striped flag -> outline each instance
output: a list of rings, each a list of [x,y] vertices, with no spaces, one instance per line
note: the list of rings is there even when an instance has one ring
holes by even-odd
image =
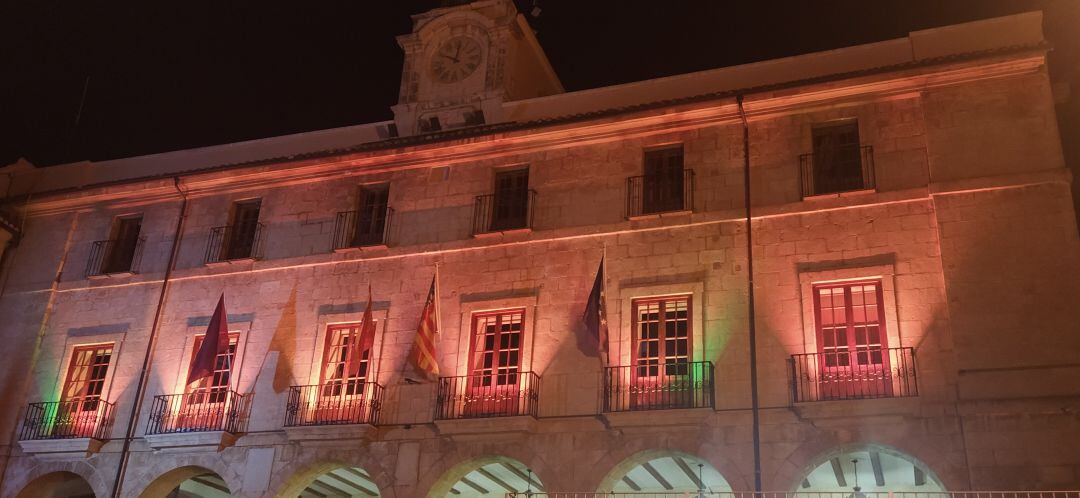
[[[602,360],[606,359],[608,340],[608,331],[606,313],[604,286],[604,258],[602,257],[586,307],[583,317],[584,323],[590,334],[590,339],[595,343],[597,352]]]
[[[204,378],[213,377],[217,355],[227,354],[230,341],[228,332],[227,317],[224,300],[224,294],[222,293],[214,313],[209,323],[206,334],[192,362],[187,379],[187,386]]]
[[[364,351],[370,351],[373,345],[376,329],[372,314],[372,293],[370,283],[369,285],[369,293],[366,308],[362,318],[361,326],[359,332],[350,338],[349,358],[348,359],[349,368],[348,377],[355,377],[359,376]]]
[[[410,356],[410,361],[416,369],[430,377],[438,377],[439,371],[435,351],[435,336],[438,331],[438,303],[437,282],[438,270],[433,278],[425,305],[422,311],[412,352]]]

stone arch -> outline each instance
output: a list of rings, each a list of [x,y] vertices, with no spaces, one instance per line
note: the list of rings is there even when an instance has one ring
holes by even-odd
[[[427,498],[442,498],[452,496],[459,498],[502,497],[512,490],[505,487],[508,486],[517,492],[534,491],[544,491],[546,484],[532,467],[528,466],[520,460],[512,457],[491,454],[466,459],[444,470],[434,482],[428,487]],[[458,493],[452,493],[452,488]],[[484,494],[481,490],[488,491]]]
[[[279,492],[272,495],[281,498],[291,498],[309,496],[317,496],[325,490],[325,486],[329,486],[351,496],[386,496],[385,491],[379,483],[377,478],[364,468],[339,461],[327,461],[310,466],[290,476]],[[304,494],[309,490],[316,492]]]
[[[188,465],[170,470],[152,480],[139,495],[140,498],[155,498],[169,495],[174,490],[180,487],[189,485],[208,488],[207,492],[212,494],[211,498],[216,498],[224,496],[230,496],[240,489],[231,485],[218,473],[205,467],[194,465]]]
[[[392,473],[396,467],[396,456],[384,447],[368,447],[367,451],[344,450],[318,447],[303,448],[284,462],[275,461],[274,469],[266,496],[295,498],[309,483],[320,475],[341,468],[359,468],[366,472],[382,497],[395,497],[395,479]]]
[[[101,496],[93,488],[88,480],[76,473],[68,471],[56,471],[43,474],[31,480],[16,494],[16,498],[84,498]]]
[[[10,462],[7,473],[8,479],[3,480],[0,495],[23,497],[26,490],[35,490],[40,486],[54,481],[59,476],[65,476],[70,479],[73,475],[89,484],[93,494],[99,497],[108,496],[111,490],[112,479],[101,475],[90,465],[83,460],[73,461],[60,461],[36,462],[32,459],[24,459],[21,463],[34,462],[25,470],[15,470],[13,467],[21,462]],[[32,493],[24,496],[39,496]],[[47,493],[40,496],[52,496]]]
[[[795,475],[788,487],[790,491],[847,491],[858,485],[863,492],[892,491],[945,492],[946,487],[933,468],[911,453],[892,446],[879,443],[868,442],[840,445],[818,452],[816,456],[808,460]],[[917,482],[916,474],[921,474],[922,483]],[[880,477],[885,481],[881,486],[876,480]],[[851,461],[858,460],[858,464]]]
[[[600,481],[596,489],[597,493],[626,492],[675,492],[696,491],[702,488],[707,491],[726,492],[733,490],[729,481],[722,472],[708,460],[684,451],[669,449],[650,449],[635,453],[612,466]]]

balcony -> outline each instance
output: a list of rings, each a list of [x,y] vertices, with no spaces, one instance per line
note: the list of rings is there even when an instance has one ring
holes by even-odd
[[[846,192],[876,189],[875,174],[872,146],[852,146],[838,147],[833,150],[800,155],[801,194],[803,198],[829,194],[837,194]]]
[[[604,393],[602,410],[606,413],[615,412],[699,408],[715,408],[714,371],[712,363],[708,361],[658,364],[645,364],[634,366],[615,366],[605,367],[603,375]]]
[[[626,217],[632,218],[671,212],[686,212],[693,211],[694,201],[694,188],[695,178],[693,169],[677,169],[672,173],[662,172],[658,174],[637,176],[627,178]]]
[[[496,374],[450,377],[439,378],[436,412],[436,420],[444,420],[519,416],[526,415],[537,417],[540,385],[540,377],[532,372],[509,372]]]
[[[262,223],[252,223],[252,224],[224,226],[212,228],[207,244],[204,261],[208,264],[248,259],[256,259],[261,257],[262,244],[265,228]]]
[[[479,195],[475,199],[472,230],[473,235],[479,235],[532,228],[533,216],[535,205],[536,192],[531,189],[520,191],[512,191],[502,194]]]
[[[248,398],[231,390],[211,390],[184,394],[162,395],[155,396],[152,405],[146,434],[150,435],[220,431],[235,434],[243,431],[247,413]]]
[[[106,275],[128,273],[137,273],[141,260],[145,238],[141,237],[136,239],[105,240],[93,242],[85,273],[86,277],[102,276]]]
[[[361,424],[376,425],[383,396],[383,386],[373,382],[352,382],[344,383],[338,382],[329,384],[317,385],[291,386],[286,411],[285,427],[292,427]]]
[[[394,211],[388,207],[383,207],[379,212],[384,213],[382,217],[374,216],[370,212],[354,211],[339,212],[336,217],[334,231],[333,250],[337,251],[358,248],[389,245],[389,232]]]
[[[914,348],[907,347],[901,348],[869,349],[840,352],[799,354],[791,356],[792,388],[793,398],[796,403],[818,401],[918,396]]]
[[[28,406],[19,439],[25,441],[36,440],[87,438],[106,440],[112,423],[114,404],[100,399],[87,399],[75,401],[45,402],[32,403]]]

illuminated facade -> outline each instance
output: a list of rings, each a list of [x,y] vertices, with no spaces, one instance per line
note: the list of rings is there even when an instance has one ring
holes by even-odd
[[[121,496],[499,496],[510,491],[741,491],[755,488],[755,452],[763,490],[785,491],[901,491],[988,489],[1077,489],[1080,485],[1080,326],[1080,246],[1047,74],[1039,13],[914,32],[904,39],[580,92],[565,93],[528,27],[507,0],[484,0],[416,15],[413,33],[398,38],[406,56],[400,99],[389,122],[48,170],[13,169],[6,208],[26,216],[18,242],[3,255],[0,334],[9,354],[3,365],[3,496],[110,496],[123,461]],[[427,379],[406,362],[436,268],[439,274],[438,379]],[[230,340],[211,377],[185,387],[186,373],[221,292],[227,300]],[[581,320],[602,256],[608,337],[603,361]],[[377,333],[360,354],[348,354],[367,303],[370,283]]]

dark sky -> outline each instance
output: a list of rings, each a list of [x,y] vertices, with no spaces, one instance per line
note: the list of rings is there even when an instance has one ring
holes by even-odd
[[[293,2],[186,1],[98,2],[62,0],[8,0],[0,9],[0,166],[23,156],[40,166],[85,159],[102,160],[389,119],[396,100],[402,57],[393,37],[410,31],[410,15],[438,5],[438,1],[368,0]],[[570,91],[810,52],[903,36],[912,30],[1039,9],[1044,10],[1046,36],[1056,45],[1050,64],[1054,81],[1072,82],[1073,97],[1059,108],[1066,136],[1080,130],[1080,40],[1080,0],[936,0],[660,1],[538,0],[542,15],[530,21],[566,89]],[[74,123],[88,76],[80,123]],[[533,0],[518,0],[519,7],[530,8]],[[1077,157],[1074,145],[1067,139],[1071,159]]]

